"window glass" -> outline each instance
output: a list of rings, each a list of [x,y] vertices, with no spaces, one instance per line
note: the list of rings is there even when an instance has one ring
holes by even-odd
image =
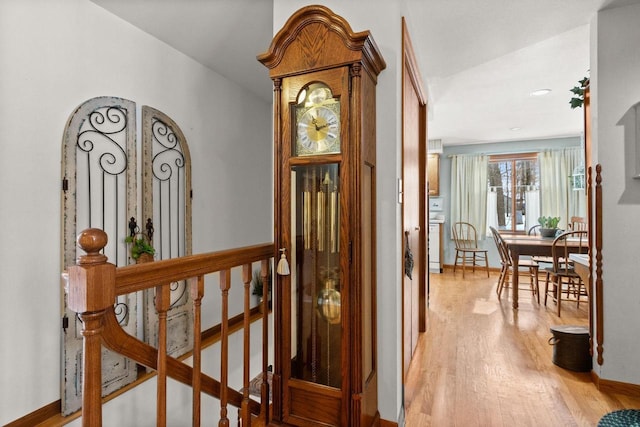
[[[489,161],[488,169],[489,191],[487,211],[488,215],[488,223],[500,230],[519,231],[525,232],[536,223],[539,215],[539,170],[537,156],[533,154],[506,156],[492,156]]]

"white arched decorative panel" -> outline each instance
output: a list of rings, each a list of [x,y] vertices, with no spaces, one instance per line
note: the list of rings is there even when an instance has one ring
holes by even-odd
[[[155,259],[164,259],[191,254],[191,183],[190,158],[185,137],[175,122],[159,111],[147,106],[142,108],[142,163],[138,164],[136,129],[136,103],[118,97],[98,97],[89,100],[78,107],[71,116],[66,126],[63,141],[62,189],[63,243],[62,271],[76,262],[76,235],[85,229],[93,227],[102,229],[110,236],[105,252],[110,262],[122,266],[132,263],[126,238],[132,231],[145,233],[156,250]],[[80,320],[68,309],[65,295],[63,305],[63,330],[62,413],[68,415],[81,407],[81,376],[82,342]],[[154,294],[148,293],[140,301],[135,294],[119,297],[114,303],[120,323],[128,333],[155,345],[156,341],[157,318],[153,304]],[[190,350],[193,342],[192,330],[189,326],[192,305],[185,282],[172,285],[172,307],[169,313],[169,351],[172,356],[179,356]],[[138,372],[136,363],[104,349],[103,354],[103,395],[107,395],[135,380]],[[144,319],[144,328],[138,328],[138,317]]]
[[[102,228],[110,238],[104,252],[115,265],[126,265],[128,261],[127,247],[123,239],[127,235],[127,219],[135,215],[137,202],[136,179],[136,121],[135,102],[115,97],[97,97],[89,100],[82,104],[73,112],[66,126],[63,140],[62,165],[63,253],[62,270],[76,263],[76,236],[86,228]],[[67,308],[66,293],[64,297],[63,330],[62,413],[67,415],[81,408],[81,373],[82,349],[81,322],[74,312]],[[104,349],[103,354],[103,396],[108,394],[134,381],[137,375],[136,365],[128,359]],[[119,322],[128,333],[135,335],[137,328],[137,311],[138,303],[135,293],[117,299],[114,303]]]

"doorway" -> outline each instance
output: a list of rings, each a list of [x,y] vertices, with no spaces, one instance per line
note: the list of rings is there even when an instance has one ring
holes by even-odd
[[[426,147],[427,143],[426,98],[405,20],[403,18],[402,23],[403,32],[402,103],[402,227],[403,254],[405,260],[402,279],[403,292],[402,296],[403,306],[403,379],[406,374],[418,342],[419,333],[426,331],[426,318],[428,270],[427,249],[428,230],[426,221],[427,215]]]

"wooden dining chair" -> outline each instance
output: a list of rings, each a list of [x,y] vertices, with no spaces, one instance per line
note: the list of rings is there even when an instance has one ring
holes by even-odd
[[[584,217],[572,216],[571,218],[568,226],[570,230],[577,231],[586,231],[588,230],[587,223]]]
[[[552,253],[553,263],[551,267],[543,268],[546,274],[544,303],[546,307],[548,295],[557,303],[557,315],[560,316],[561,312],[561,301],[572,300],[576,302],[578,308],[583,296],[589,299],[588,290],[580,277],[575,271],[573,263],[569,259],[569,253],[586,253],[588,250],[588,233],[584,230],[577,230],[575,231],[567,231],[555,238],[552,244]],[[565,295],[563,298],[563,291]]]
[[[539,282],[538,278],[539,272],[539,267],[538,263],[530,259],[519,259],[517,266],[514,266],[513,261],[505,241],[498,231],[495,227],[489,226],[500,257],[501,269],[496,289],[499,300],[501,298],[502,290],[509,287],[509,278],[510,274],[515,274],[526,275],[529,279],[528,288],[519,287],[519,290],[530,290],[536,298],[538,305],[540,301],[539,294]]]
[[[475,273],[476,266],[484,267],[489,278],[489,270],[487,250],[478,247],[477,231],[473,225],[467,222],[455,222],[452,227],[452,234],[455,245],[455,251],[454,274],[460,260],[461,262],[463,278],[465,277],[466,268],[470,266]],[[484,265],[481,264],[483,261]]]
[[[545,256],[542,255],[538,256],[532,256],[531,259],[538,263],[539,267],[542,264],[552,264],[553,260],[551,256]],[[528,231],[527,230],[527,235],[540,236],[540,231],[541,225],[539,224],[533,225],[535,226],[530,227]]]
[[[541,226],[540,224],[536,224],[534,225],[528,229],[527,234],[528,235],[540,235],[540,230]]]

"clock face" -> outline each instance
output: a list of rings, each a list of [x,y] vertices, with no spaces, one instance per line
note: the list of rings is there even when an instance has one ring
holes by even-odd
[[[320,154],[340,153],[340,102],[336,99],[331,97],[331,91],[325,87],[311,89],[307,95],[303,92],[303,98],[296,108],[296,125],[295,150],[297,156]]]
[[[300,118],[297,125],[297,138],[298,146],[304,153],[298,152],[302,154],[333,153],[339,152],[339,135],[340,129],[338,115],[336,111],[324,106],[308,108]]]

